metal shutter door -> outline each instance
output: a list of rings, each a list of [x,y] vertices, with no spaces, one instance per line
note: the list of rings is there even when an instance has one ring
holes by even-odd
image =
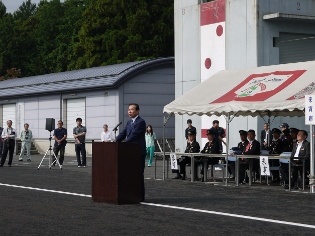
[[[78,99],[71,99],[67,100],[67,123],[68,136],[71,137],[72,137],[72,131],[73,129],[76,125],[76,118],[80,117],[81,119],[82,117],[82,125],[86,126],[85,125],[85,98],[82,98]]]
[[[7,127],[7,120],[12,120],[13,124],[12,125],[13,128],[16,128],[16,104],[7,104],[3,105],[3,126],[1,127]]]
[[[310,61],[315,60],[315,35],[309,34],[305,34],[283,33],[280,32],[279,37],[275,39],[275,47],[279,47],[279,64],[293,63],[297,62]]]

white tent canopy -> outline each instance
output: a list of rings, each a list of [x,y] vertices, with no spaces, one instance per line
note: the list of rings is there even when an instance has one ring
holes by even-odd
[[[207,115],[209,116],[213,115],[254,116],[304,116],[304,109],[305,105],[304,96],[306,95],[315,94],[315,61],[268,66],[238,70],[228,70],[219,72],[214,75],[164,107],[164,112],[171,114]]]

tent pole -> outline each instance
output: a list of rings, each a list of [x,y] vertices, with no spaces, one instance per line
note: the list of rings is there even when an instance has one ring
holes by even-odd
[[[163,182],[165,179],[165,150],[166,146],[165,141],[166,140],[165,135],[165,131],[166,119],[164,114],[163,117]]]
[[[314,157],[314,138],[313,125],[310,125],[310,172],[309,181],[310,189],[310,193],[315,193],[315,182],[314,184],[315,178],[314,174],[315,176]]]
[[[228,186],[228,159],[229,143],[229,131],[230,117],[230,113],[228,113],[228,115],[226,119],[226,134],[227,132],[226,139],[226,174],[225,172],[226,178],[226,186]]]
[[[165,152],[166,144],[165,129],[166,124],[172,115],[173,114],[169,114],[166,118],[165,116],[165,112],[163,115],[163,180],[165,180],[165,162],[166,158],[165,155],[166,157]]]

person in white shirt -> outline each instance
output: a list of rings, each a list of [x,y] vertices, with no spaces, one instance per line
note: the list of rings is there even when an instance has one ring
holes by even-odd
[[[0,167],[3,167],[4,163],[5,163],[8,152],[9,152],[9,160],[8,165],[11,167],[13,156],[14,151],[15,143],[16,132],[14,128],[12,128],[12,120],[8,120],[7,122],[7,126],[9,127],[3,129],[2,134],[2,139],[4,139],[3,155],[2,155]]]
[[[101,141],[104,142],[111,142],[113,141],[112,136],[112,135],[111,131],[108,131],[108,125],[106,124],[103,125],[104,130],[101,134]]]

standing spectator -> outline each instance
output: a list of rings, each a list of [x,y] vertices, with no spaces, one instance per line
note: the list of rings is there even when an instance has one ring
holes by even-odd
[[[188,119],[187,122],[188,127],[185,129],[185,137],[187,142],[188,140],[188,132],[191,131],[192,131],[197,134],[196,129],[193,125],[192,127],[192,120],[190,119]]]
[[[24,125],[24,129],[25,130],[21,131],[20,138],[22,143],[20,156],[19,157],[19,161],[23,161],[23,158],[25,150],[26,148],[27,154],[27,161],[31,161],[30,153],[32,137],[32,132],[33,131],[29,130],[29,125],[30,124],[26,123]]]
[[[3,131],[3,129],[0,125],[0,161],[2,157],[3,144],[3,140],[1,135]]]
[[[149,155],[150,158],[148,162],[148,167],[151,167],[155,149],[155,144],[156,136],[151,125],[148,125],[146,131],[145,137],[146,143],[146,153],[147,157]]]
[[[221,127],[219,127],[219,122],[218,120],[214,120],[213,123],[213,125],[210,129],[211,131],[215,133],[215,139],[219,141],[220,145],[220,152],[221,154],[223,150],[223,146],[222,144],[223,142],[226,146],[226,142],[222,139],[225,137],[225,130]]]
[[[59,163],[62,169],[62,167],[64,159],[65,148],[67,141],[66,142],[67,134],[67,128],[66,130],[63,126],[63,121],[59,120],[57,124],[58,126],[58,128],[54,130],[54,134],[53,134],[55,141],[53,151],[57,157],[60,150],[60,152]],[[53,159],[53,165],[55,166],[56,161],[57,160]]]
[[[260,138],[261,148],[263,150],[268,150],[268,145],[270,144],[271,138],[269,126],[269,124],[267,123],[264,124],[264,128],[261,132],[261,140]]]
[[[76,120],[77,126],[73,128],[73,135],[75,139],[75,149],[78,165],[79,169],[81,167],[86,167],[86,158],[85,139],[87,130],[86,127],[82,126],[82,120],[81,118],[77,118]],[[80,152],[82,156],[82,161],[81,163]]]
[[[108,130],[108,125],[106,124],[104,124],[103,127],[104,130],[103,131],[101,134],[101,141],[104,142],[112,142],[113,140],[111,131]]]
[[[14,128],[12,128],[12,120],[8,120],[7,122],[7,126],[9,126],[5,129],[3,129],[2,135],[2,139],[4,139],[3,155],[2,155],[0,167],[3,167],[4,163],[5,163],[8,152],[9,150],[9,160],[8,164],[10,168],[11,167],[13,156],[14,151],[15,143],[16,132]]]

